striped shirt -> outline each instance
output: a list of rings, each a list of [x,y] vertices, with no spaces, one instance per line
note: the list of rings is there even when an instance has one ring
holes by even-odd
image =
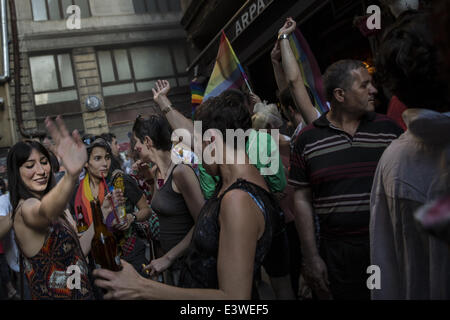
[[[289,179],[289,184],[297,188],[308,187],[312,190],[312,204],[314,211],[319,217],[321,235],[360,235],[368,233],[370,210],[369,206],[371,189],[374,175],[379,159],[388,145],[402,133],[402,129],[397,126],[395,122],[385,116],[370,112],[361,119],[358,129],[353,137],[347,133],[331,124],[326,117],[326,113],[301,131],[295,142],[291,153]]]

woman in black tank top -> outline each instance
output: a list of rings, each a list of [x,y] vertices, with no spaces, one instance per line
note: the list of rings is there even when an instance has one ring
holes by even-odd
[[[181,260],[191,240],[194,225],[204,201],[199,182],[191,166],[184,164],[177,164],[172,161],[172,145],[170,128],[165,118],[158,116],[151,116],[148,120],[138,117],[133,128],[133,143],[141,161],[145,163],[152,162],[157,166],[157,173],[151,205],[154,212],[158,215],[160,227],[159,239],[163,256],[152,261],[145,269],[150,271],[151,276],[169,270],[164,273],[165,283],[177,285],[180,271]]]
[[[221,177],[213,197],[207,201],[200,213],[183,267],[180,282],[183,289],[140,278],[127,264],[121,272],[113,273],[102,270],[96,271],[96,284],[108,290],[105,298],[126,299],[242,299],[258,298],[255,289],[254,276],[258,271],[264,257],[268,251],[272,237],[272,220],[279,209],[275,200],[270,194],[263,178],[254,165],[250,164],[245,152],[245,143],[241,146],[234,146],[233,141],[227,141],[226,129],[246,129],[251,129],[251,120],[244,95],[240,91],[228,90],[216,97],[211,98],[198,107],[195,114],[196,120],[202,121],[202,132],[195,132],[197,142],[201,140],[204,132],[209,129],[213,129],[208,142],[203,142],[203,165],[209,174]],[[194,128],[192,122],[173,109],[167,96],[170,87],[168,81],[158,81],[156,87],[153,91],[155,100],[158,104],[173,128],[182,128],[190,132],[192,139],[186,144],[193,146]],[[234,155],[236,151],[243,152],[245,163],[238,164]],[[208,152],[216,161],[210,161],[205,156]]]

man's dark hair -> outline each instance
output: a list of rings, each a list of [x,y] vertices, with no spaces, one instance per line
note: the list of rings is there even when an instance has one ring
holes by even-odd
[[[113,139],[117,139],[115,134],[111,133],[104,133],[99,136],[102,138],[110,144],[111,144]]]
[[[433,36],[429,23],[430,15],[426,12],[410,12],[396,21],[384,34],[376,62],[376,67],[379,79],[383,85],[409,107],[416,108],[426,108],[441,112],[447,110],[449,105],[447,92],[448,86],[440,77],[439,70],[440,66],[437,49],[433,41]]]
[[[210,98],[196,108],[194,116],[196,121],[202,121],[202,134],[209,129],[216,129],[220,131],[224,139],[226,143],[226,129],[231,129],[235,130],[240,129],[244,130],[244,132],[252,127],[252,123],[250,113],[246,105],[246,97],[241,91],[234,89],[230,89],[220,94],[219,96]]]
[[[341,60],[334,63],[328,67],[323,76],[323,81],[326,99],[330,102],[333,100],[334,96],[333,92],[336,88],[349,89],[352,85],[354,80],[351,71],[362,68],[366,68],[362,61],[347,59],[345,60]]]
[[[136,120],[133,126],[132,130],[137,138],[144,144],[145,137],[147,136],[152,140],[153,144],[156,149],[166,151],[170,151],[172,147],[171,134],[171,130],[170,126],[165,117],[158,115],[153,115],[146,119],[139,116]]]
[[[45,195],[50,191],[54,184],[53,169],[50,160],[50,156],[47,149],[43,145],[36,141],[30,140],[26,140],[17,143],[9,150],[7,160],[7,173],[9,185],[10,197],[11,204],[14,211],[15,211],[21,198],[25,200],[34,197],[35,197],[25,185],[20,174],[20,168],[28,159],[33,150],[36,150],[45,156],[49,161],[51,170],[47,186],[44,192]]]

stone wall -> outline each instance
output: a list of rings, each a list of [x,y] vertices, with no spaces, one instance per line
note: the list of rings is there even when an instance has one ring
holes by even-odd
[[[102,90],[100,84],[100,76],[97,64],[96,56],[94,48],[90,47],[85,48],[79,48],[73,49],[72,53],[74,70],[81,107],[83,114],[84,129],[86,133],[95,134],[100,134],[108,131],[108,125],[103,101]],[[91,95],[96,96],[101,99],[101,110],[94,112],[88,112],[85,103],[86,98]]]

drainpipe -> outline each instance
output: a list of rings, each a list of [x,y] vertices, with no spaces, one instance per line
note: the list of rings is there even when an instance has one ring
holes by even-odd
[[[9,45],[8,32],[7,13],[7,9],[6,0],[1,0],[0,6],[1,12],[2,39],[3,65],[3,73],[0,77],[0,84],[2,84],[8,81],[10,76],[9,53]]]
[[[11,28],[13,48],[14,60],[14,76],[15,98],[15,109],[16,119],[20,134],[25,138],[32,138],[37,134],[30,134],[26,132],[23,126],[22,110],[21,105],[21,94],[20,71],[20,56],[18,36],[17,27],[17,21],[16,10],[14,0],[9,0],[8,2],[10,10],[11,22]],[[6,0],[2,0],[2,4],[3,2]]]

